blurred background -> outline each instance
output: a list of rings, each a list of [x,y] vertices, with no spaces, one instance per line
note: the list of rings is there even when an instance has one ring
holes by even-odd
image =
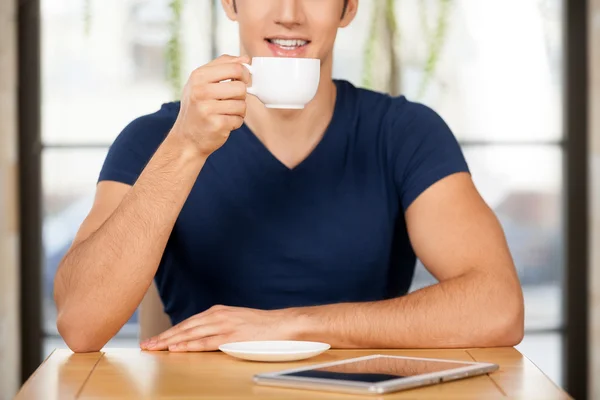
[[[534,362],[555,382],[573,393],[600,394],[600,388],[585,376],[600,375],[600,356],[588,356],[600,346],[600,258],[594,252],[599,246],[600,154],[599,123],[588,117],[600,114],[600,85],[599,76],[600,0],[361,0],[357,20],[339,33],[335,51],[334,76],[364,87],[405,96],[433,107],[447,121],[462,145],[478,188],[503,225],[523,286],[526,304],[526,338],[517,348]],[[22,373],[0,377],[0,389],[13,390],[54,348],[65,347],[56,330],[52,286],[57,266],[92,204],[96,180],[109,146],[125,125],[138,116],[156,111],[161,104],[176,99],[191,70],[224,53],[239,54],[237,25],[226,19],[218,0],[40,0],[18,7],[15,0],[0,1],[0,256],[2,303],[0,310],[0,371],[21,363]],[[137,312],[108,346],[137,347]],[[413,290],[436,282],[419,264]]]

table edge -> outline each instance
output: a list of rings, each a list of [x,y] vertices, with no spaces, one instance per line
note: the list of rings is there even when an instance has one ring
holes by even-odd
[[[48,362],[58,351],[63,349],[54,348],[51,353],[47,356],[21,386],[15,395],[14,400],[18,400],[22,398],[26,390],[32,383],[41,370],[47,366]],[[95,362],[93,366],[89,371],[85,379],[82,383],[76,394],[75,398],[78,398],[82,391],[85,385],[88,381],[99,362],[103,358],[105,353],[102,351],[91,353],[84,353],[87,354],[98,354],[99,356]],[[71,355],[77,354],[76,352]]]
[[[15,400],[21,399],[26,390],[32,383],[41,370],[46,367],[53,356],[56,357],[58,353],[61,349],[55,348],[40,364],[22,385],[16,395]],[[518,354],[533,365],[552,385],[556,390],[568,399],[573,399],[573,397],[555,382],[530,359],[521,352],[514,346],[503,347],[495,348],[497,350],[503,349],[507,350],[510,349]],[[100,362],[106,354],[103,348],[100,352],[95,352],[98,356],[93,365],[89,370],[85,378],[78,389],[74,398],[79,398]],[[378,349],[330,349],[334,351],[343,351],[347,350],[371,352],[384,351],[400,351],[423,350],[439,351],[445,349],[397,349],[382,348]],[[469,347],[460,349],[456,348],[452,350],[463,350],[474,362],[479,362],[472,352],[474,350],[494,350],[494,348],[488,348]],[[495,378],[493,373],[486,375],[503,395],[507,397],[507,394],[502,386]],[[131,349],[109,348],[107,352],[122,350],[129,350]],[[90,355],[95,353],[86,353]]]
[[[519,351],[515,348],[515,350],[519,352],[522,356],[524,358],[532,364],[551,384],[570,399],[574,399],[573,398],[565,389],[561,387],[548,376],[537,364],[528,357]]]
[[[475,358],[471,352],[471,350],[478,350],[501,349],[511,349],[522,356],[526,360],[532,364],[544,377],[548,381],[553,385],[556,390],[569,399],[574,399],[565,389],[561,387],[554,381],[534,362],[532,360],[517,349],[516,346],[507,346],[509,347],[487,348],[466,348],[464,349],[471,358],[476,362],[480,362]],[[490,374],[487,374],[488,376],[501,391],[504,395],[508,397],[508,395],[502,387],[499,382],[497,382],[494,376],[494,372]]]
[[[57,349],[58,348],[54,348],[51,352],[40,364],[28,378],[22,384],[15,396],[15,400],[17,400],[23,392],[26,387],[35,377],[39,372],[47,363],[50,358],[56,353]]]

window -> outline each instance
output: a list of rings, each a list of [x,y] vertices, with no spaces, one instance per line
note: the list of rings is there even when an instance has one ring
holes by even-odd
[[[64,347],[56,329],[56,311],[52,296],[53,280],[58,264],[64,255],[92,204],[97,178],[109,146],[120,131],[134,118],[155,111],[163,103],[171,100],[172,92],[167,78],[169,67],[165,54],[171,35],[169,25],[171,12],[166,1],[140,1],[104,0],[100,2],[83,0],[42,0],[42,139],[44,148],[42,156],[44,269],[43,274],[43,325],[46,336],[45,353],[56,347]],[[137,344],[137,312],[117,336],[120,346]],[[87,11],[86,3],[93,7]]]
[[[564,225],[562,212],[565,182],[562,174],[564,149],[562,79],[562,2],[558,0],[395,0],[396,35],[390,36],[391,25],[383,2],[361,0],[359,13],[354,23],[339,33],[335,51],[334,76],[362,86],[389,89],[430,105],[443,116],[461,142],[478,188],[503,225],[523,284],[526,300],[526,338],[520,348],[556,381],[561,382],[561,357],[563,322]],[[177,36],[173,34],[172,15],[168,0],[42,0],[43,91],[44,279],[44,301],[45,331],[49,341],[56,340],[55,313],[51,295],[52,281],[57,265],[90,207],[99,169],[109,145],[126,124],[138,116],[155,111],[162,103],[172,100],[178,77],[171,72],[181,70],[180,83],[193,69],[221,53],[238,53],[238,28],[225,17],[218,2],[191,0],[185,1]],[[420,265],[413,284],[413,290],[436,282]],[[130,338],[135,346],[136,315],[116,339]],[[172,56],[173,43],[182,51]],[[398,56],[391,60],[392,49]]]

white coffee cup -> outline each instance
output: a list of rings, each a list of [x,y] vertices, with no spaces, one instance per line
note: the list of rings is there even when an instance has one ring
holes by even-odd
[[[268,108],[293,109],[303,109],[316,95],[320,79],[320,60],[307,58],[265,57],[254,57],[251,65],[245,64],[252,76],[252,86],[247,89],[248,93],[257,97]]]

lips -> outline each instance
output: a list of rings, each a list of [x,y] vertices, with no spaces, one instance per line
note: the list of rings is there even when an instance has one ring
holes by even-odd
[[[306,50],[310,43],[310,41],[302,38],[293,38],[273,37],[265,39],[269,48],[274,56],[285,57],[301,57],[306,54]]]
[[[301,39],[283,39],[275,38],[273,39],[267,39],[268,42],[275,45],[280,47],[285,50],[294,50],[300,47],[305,46],[309,43],[309,41]]]

